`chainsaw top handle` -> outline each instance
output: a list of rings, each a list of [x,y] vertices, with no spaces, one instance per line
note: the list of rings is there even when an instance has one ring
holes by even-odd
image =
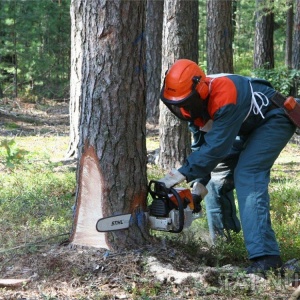
[[[168,196],[169,192],[170,194],[170,189],[166,187],[165,183],[153,180],[149,181],[148,190],[151,195],[153,199],[158,199],[156,198]]]
[[[166,200],[169,206],[172,202],[168,194],[173,194],[177,200],[179,216],[179,226],[176,230],[172,230],[169,232],[177,233],[181,232],[183,230],[184,224],[184,206],[183,201],[178,193],[175,188],[167,188],[165,184],[162,182],[151,180],[148,186],[148,190],[153,199],[159,199]]]

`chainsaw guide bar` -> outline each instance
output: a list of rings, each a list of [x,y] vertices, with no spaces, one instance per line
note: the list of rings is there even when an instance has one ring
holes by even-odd
[[[130,222],[131,214],[124,214],[120,215],[112,216],[104,218],[98,220],[96,224],[96,230],[99,232],[115,231],[116,230],[125,229],[129,228],[130,224]]]

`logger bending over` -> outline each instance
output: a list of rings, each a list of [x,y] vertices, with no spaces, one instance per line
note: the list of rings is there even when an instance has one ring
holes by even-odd
[[[188,121],[200,130],[210,121],[211,125],[204,137],[203,143],[188,156],[184,165],[177,170],[173,170],[163,178],[159,180],[165,183],[168,188],[185,180],[191,184],[193,194],[198,195],[198,201],[204,198],[207,192],[206,186],[210,179],[210,174],[216,167],[220,163],[232,153],[237,136],[241,138],[242,146],[238,146],[238,155],[231,156],[235,159],[234,168],[234,181],[238,202],[245,244],[251,264],[246,270],[247,273],[259,273],[278,268],[282,265],[279,248],[270,220],[270,200],[268,190],[270,175],[270,170],[274,162],[295,131],[296,127],[282,108],[273,104],[283,104],[285,99],[265,80],[233,75],[206,76],[196,63],[186,59],[180,59],[174,63],[168,71],[165,78],[161,93],[161,100],[179,118]]]

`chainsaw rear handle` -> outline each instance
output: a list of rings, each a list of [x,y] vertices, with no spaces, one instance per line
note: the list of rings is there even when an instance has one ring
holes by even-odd
[[[165,184],[162,182],[151,180],[149,183],[148,188],[149,192],[154,200],[155,199],[163,198],[168,200],[168,204],[172,202],[168,194],[172,194],[174,195],[176,199],[178,204],[179,220],[179,227],[175,230],[168,231],[174,233],[178,233],[182,231],[184,226],[184,205],[182,200],[175,188],[167,188]]]

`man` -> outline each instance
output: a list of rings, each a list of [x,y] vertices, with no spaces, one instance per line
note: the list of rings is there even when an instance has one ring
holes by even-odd
[[[191,121],[201,129],[208,121],[212,119],[212,127],[205,135],[205,143],[188,156],[184,165],[177,170],[173,170],[160,180],[169,188],[185,180],[192,184],[192,193],[204,198],[207,193],[205,186],[210,178],[210,174],[214,169],[230,152],[237,136],[241,136],[244,142],[236,161],[234,172],[234,180],[238,201],[240,216],[246,247],[251,264],[246,270],[247,273],[259,273],[278,268],[282,265],[279,248],[270,220],[270,202],[268,188],[270,177],[270,170],[274,162],[295,131],[296,127],[290,120],[283,108],[274,106],[272,102],[280,96],[266,80],[249,78],[237,75],[226,75],[213,78],[206,76],[196,63],[186,59],[180,59],[174,63],[166,75],[161,93],[161,99],[176,116],[187,121]]]

